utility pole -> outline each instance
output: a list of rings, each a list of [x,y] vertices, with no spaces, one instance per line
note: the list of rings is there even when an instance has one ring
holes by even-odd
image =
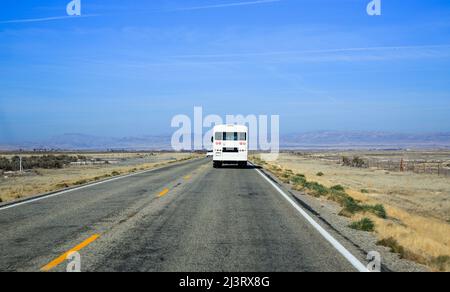
[[[22,156],[19,156],[19,162],[20,166],[19,164],[20,172],[21,173],[23,173]]]

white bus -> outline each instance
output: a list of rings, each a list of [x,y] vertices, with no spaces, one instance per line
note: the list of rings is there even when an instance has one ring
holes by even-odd
[[[240,167],[246,167],[248,159],[248,129],[246,126],[236,125],[219,125],[214,127],[212,140],[213,148],[213,164],[215,168],[220,167],[224,164],[236,164]]]

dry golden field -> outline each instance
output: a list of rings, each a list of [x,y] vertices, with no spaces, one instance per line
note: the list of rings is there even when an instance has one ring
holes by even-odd
[[[68,166],[62,169],[37,169],[30,171],[23,175],[19,176],[14,175],[9,177],[5,175],[0,177],[0,202],[7,202],[28,197],[34,195],[58,190],[73,186],[79,185],[104,179],[115,176],[153,168],[178,161],[195,157],[191,154],[187,153],[157,153],[152,155],[143,153],[110,153],[88,154],[80,154],[86,156],[90,159],[100,158],[101,159],[116,160],[120,162],[116,164],[88,165]],[[67,155],[78,155],[76,153]],[[4,154],[3,157],[8,157]]]
[[[384,219],[365,214],[355,215],[353,219],[358,220],[364,217],[370,217],[376,224],[376,234],[380,240],[392,237],[409,252],[409,258],[418,262],[428,265],[435,269],[432,262],[438,260],[444,263],[444,269],[450,272],[450,177],[406,172],[390,172],[383,170],[347,167],[340,164],[339,159],[335,160],[323,157],[329,154],[320,155],[284,153],[276,161],[268,164],[298,173],[304,174],[309,181],[317,182],[327,187],[342,185],[350,196],[366,204],[383,204],[388,214],[388,218]],[[351,153],[346,153],[342,155],[354,155]],[[337,157],[341,154],[333,154]],[[450,158],[444,154],[444,158]]]

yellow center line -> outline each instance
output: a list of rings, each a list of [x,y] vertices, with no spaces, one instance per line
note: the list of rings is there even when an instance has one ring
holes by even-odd
[[[159,197],[162,197],[168,194],[169,193],[169,189],[167,188],[165,189],[159,193]]]
[[[76,246],[62,255],[41,268],[41,271],[47,272],[64,262],[67,258],[68,255],[73,252],[77,252],[83,249],[96,240],[101,236],[97,234],[92,236],[80,244]]]
[[[158,195],[158,197],[161,197],[159,198],[163,197],[168,194],[170,190],[169,188],[165,188],[165,189],[161,191]],[[187,181],[192,177],[189,175],[185,176],[182,178],[186,181]],[[181,184],[181,182],[180,182],[177,186]]]

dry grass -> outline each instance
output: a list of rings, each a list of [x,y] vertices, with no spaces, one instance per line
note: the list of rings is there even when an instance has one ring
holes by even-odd
[[[368,169],[359,169],[344,167],[332,162],[288,154],[282,154],[277,161],[271,164],[276,167],[302,174],[310,181],[317,182],[327,187],[338,185],[343,185],[349,195],[365,204],[384,204],[389,218],[384,219],[368,214],[358,214],[353,217],[355,221],[368,217],[375,222],[378,239],[394,238],[405,250],[405,257],[420,263],[428,265],[434,270],[441,270],[450,271],[450,223],[450,178],[410,173],[390,173]],[[318,172],[323,172],[324,176],[317,176]]]
[[[28,197],[37,194],[55,191],[69,187],[97,181],[111,177],[154,168],[170,163],[187,159],[194,157],[190,154],[178,153],[163,153],[158,155],[154,162],[146,163],[140,163],[137,161],[133,164],[124,166],[104,165],[80,166],[73,166],[62,169],[50,169],[52,170],[41,169],[35,170],[32,175],[20,176],[0,179],[0,202],[6,202]],[[115,158],[140,158],[134,154],[116,154]],[[100,158],[111,157],[111,154],[92,154],[92,157]]]
[[[276,163],[286,168],[303,173],[312,181],[316,181],[327,186],[340,184],[353,191],[355,196],[359,196],[362,199],[373,199],[395,207],[399,207],[409,213],[421,215],[427,218],[431,217],[444,221],[450,220],[450,177],[439,177],[435,175],[418,174],[410,173],[388,172],[380,170],[343,167],[339,164],[324,160],[309,158],[288,154],[282,154]],[[322,172],[324,175],[320,177],[316,176],[318,172]],[[361,190],[365,190],[368,192],[363,194]]]

